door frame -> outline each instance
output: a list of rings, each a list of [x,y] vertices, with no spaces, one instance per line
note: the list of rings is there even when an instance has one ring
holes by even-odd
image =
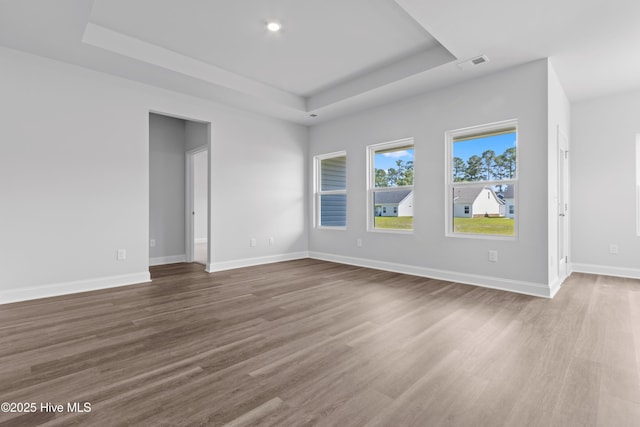
[[[196,118],[189,114],[180,114],[165,110],[152,108],[147,111],[147,121],[146,125],[147,135],[147,165],[149,165],[150,139],[149,126],[149,114],[156,114],[171,117],[191,122],[203,124],[206,126],[206,143],[196,149],[209,151],[207,158],[208,167],[207,170],[207,183],[208,187],[207,198],[207,262],[205,266],[205,271],[209,272],[213,272],[212,262],[213,258],[212,243],[212,219],[211,221],[212,209],[211,205],[212,199],[212,172],[213,164],[212,160],[213,134],[212,121],[204,117]],[[150,210],[149,199],[147,199],[147,229],[149,229],[149,222]],[[192,220],[191,215],[186,215],[185,220],[185,229],[188,227],[187,223]],[[185,214],[188,213],[186,209],[188,193],[185,190]],[[188,259],[187,252],[190,246],[186,245],[184,261]],[[149,193],[150,184],[148,174],[147,177],[147,193]],[[147,232],[147,249],[149,246],[149,235]],[[185,244],[186,242],[187,230],[185,230]],[[193,247],[190,254],[193,258]],[[149,258],[149,253],[147,250],[147,258]],[[185,181],[185,188],[188,184]],[[187,164],[186,167],[192,167]]]
[[[558,276],[561,281],[565,279],[570,272],[569,263],[570,252],[569,235],[569,216],[570,212],[569,207],[570,192],[569,181],[569,138],[561,129],[558,124],[557,129],[558,178],[558,204],[557,208],[558,216],[558,266]]]

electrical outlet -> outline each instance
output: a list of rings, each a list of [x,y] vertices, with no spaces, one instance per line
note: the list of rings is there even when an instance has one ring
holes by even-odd
[[[251,238],[249,244],[250,247],[256,247],[257,245],[257,243],[256,238]]]
[[[125,260],[127,255],[126,250],[127,249],[118,249],[117,252],[117,260]]]
[[[357,238],[356,241],[356,246],[358,247],[362,247],[363,243],[361,238]]]
[[[150,247],[155,247],[156,245],[156,240],[154,239],[150,239]]]
[[[619,248],[617,244],[610,244],[609,247],[609,253],[614,255],[619,253]]]
[[[497,262],[498,260],[498,254],[497,250],[489,250],[488,254],[488,258],[489,262]]]

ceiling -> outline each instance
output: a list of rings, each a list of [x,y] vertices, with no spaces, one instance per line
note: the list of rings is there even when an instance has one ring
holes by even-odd
[[[308,125],[442,87],[537,59],[550,57],[570,100],[577,101],[640,87],[640,0],[538,0],[534,2],[502,0],[324,0],[317,2],[290,0],[5,0],[0,3],[0,45],[9,47],[237,107]],[[461,67],[457,64],[484,54],[490,61],[477,66]],[[272,34],[265,27],[271,19],[282,23],[282,31]]]

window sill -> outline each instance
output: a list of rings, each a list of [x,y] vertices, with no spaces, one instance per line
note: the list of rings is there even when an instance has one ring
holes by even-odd
[[[413,229],[409,230],[401,229],[378,229],[374,228],[372,229],[368,229],[367,232],[377,233],[398,234],[410,235],[414,234],[414,230]]]
[[[465,239],[488,240],[510,241],[514,241],[518,240],[517,236],[490,235],[477,234],[469,233],[447,233],[444,237],[452,238]]]

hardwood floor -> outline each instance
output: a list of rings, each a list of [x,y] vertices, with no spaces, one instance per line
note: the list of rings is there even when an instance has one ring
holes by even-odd
[[[0,306],[0,402],[37,403],[36,413],[0,413],[0,425],[124,425],[335,426],[640,426],[640,281],[574,273],[553,300],[313,260],[301,260],[208,274],[197,264],[180,264],[152,268],[153,283]],[[67,402],[90,403],[90,412],[68,413]],[[40,403],[64,404],[62,413],[42,411]]]

